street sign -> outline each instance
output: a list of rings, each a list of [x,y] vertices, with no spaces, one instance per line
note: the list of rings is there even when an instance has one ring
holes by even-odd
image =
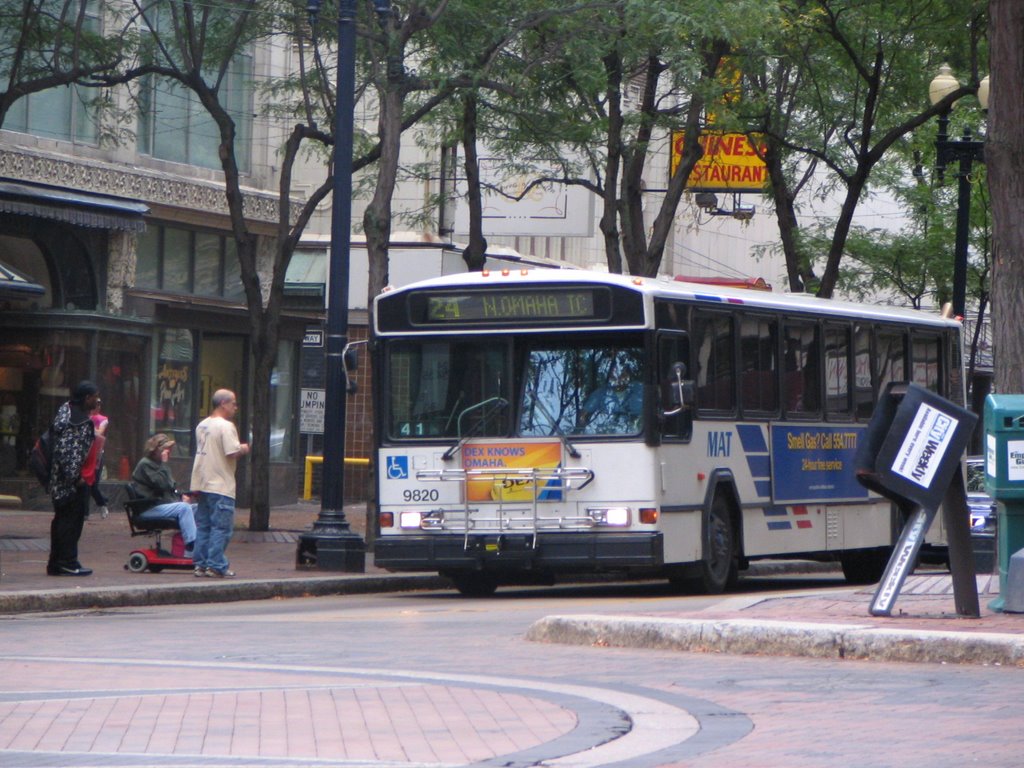
[[[303,343],[303,347],[323,347],[324,343],[323,334],[323,329],[307,329],[304,334]]]
[[[326,405],[325,389],[302,389],[300,403],[300,433],[323,434],[324,430],[324,417]]]

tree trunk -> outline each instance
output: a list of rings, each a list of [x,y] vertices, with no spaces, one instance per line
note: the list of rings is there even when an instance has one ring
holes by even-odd
[[[656,56],[649,56],[644,67],[644,88],[639,112],[641,117],[636,136],[627,148],[623,142],[623,168],[619,201],[620,227],[623,249],[630,274],[645,276],[650,276],[646,262],[647,242],[643,195],[644,186],[643,173],[645,167],[654,118],[654,100],[660,75],[664,67]]]
[[[687,108],[684,129],[684,147],[677,167],[669,180],[668,186],[651,228],[649,241],[637,259],[635,270],[633,256],[627,251],[632,273],[653,277],[659,273],[669,235],[675,225],[679,203],[686,188],[691,172],[704,153],[699,141],[700,132],[705,110],[705,102],[695,88]],[[701,79],[710,80],[716,78],[721,59],[728,51],[728,45],[720,40],[710,43],[704,58],[705,62]],[[649,69],[651,81],[645,91],[643,109],[653,114],[656,109],[657,82],[664,67],[655,59],[651,59]],[[625,207],[633,209],[635,217],[642,218],[642,188],[638,182],[631,190],[635,197],[625,202]],[[640,135],[637,147],[646,154],[650,139],[649,129]]]
[[[253,331],[251,340],[252,362],[252,385],[251,402],[247,404],[250,416],[249,424],[252,431],[251,450],[249,457],[250,491],[251,495],[249,525],[250,531],[268,531],[270,519],[270,461],[269,454],[270,432],[270,416],[272,412],[271,379],[277,356],[277,323],[270,320],[265,311],[251,314]]]
[[[781,153],[776,141],[769,140],[764,157],[769,179],[771,197],[774,205],[786,267],[790,291],[795,293],[804,292],[808,284],[814,277],[808,262],[801,254],[797,242],[799,223],[795,213],[794,198],[788,186],[782,164]]]
[[[623,74],[621,56],[617,49],[606,55],[603,60],[605,70],[608,107],[608,126],[603,194],[603,208],[599,226],[604,239],[606,259],[609,272],[619,274],[623,273],[618,224],[618,187],[621,163],[623,121],[622,110],[622,95],[621,91]]]
[[[989,0],[990,77],[992,82],[987,140],[985,148],[992,213],[993,247],[992,310],[996,391],[1003,393],[1024,393],[1024,335],[1020,320],[1024,315],[1024,230],[1020,222],[1024,206],[1024,135],[1020,132],[1024,121],[1024,93],[1020,85],[1024,82],[1024,4],[1019,0]]]
[[[265,305],[263,289],[259,271],[258,237],[249,230],[244,213],[244,201],[234,149],[237,134],[233,121],[211,91],[199,90],[198,95],[218,125],[221,135],[220,158],[225,177],[225,191],[239,258],[241,276],[246,295],[250,324],[250,346],[252,357],[253,391],[247,409],[252,436],[249,458],[250,512],[250,530],[264,531],[269,528],[270,505],[269,500],[269,415],[271,411],[270,384],[271,372],[276,361],[277,331],[276,304]]]
[[[477,100],[475,91],[465,95],[463,106],[463,133],[462,140],[465,158],[465,170],[467,182],[467,197],[469,216],[469,241],[463,253],[463,259],[470,271],[482,271],[486,261],[487,243],[482,230],[482,196],[479,161],[477,150]]]
[[[847,184],[845,197],[833,233],[833,237],[829,250],[825,269],[816,295],[823,298],[832,298],[839,273],[839,269],[858,203],[865,187],[871,166],[862,161]]]
[[[381,94],[379,129],[381,152],[374,194],[364,213],[364,230],[367,240],[369,267],[368,298],[370,302],[383,291],[388,282],[388,249],[390,239],[393,195],[397,177],[402,129],[402,112],[404,97],[400,85],[389,83],[386,91]]]

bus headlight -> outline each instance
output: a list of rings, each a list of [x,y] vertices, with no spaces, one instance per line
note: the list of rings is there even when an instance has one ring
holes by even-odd
[[[604,507],[602,508],[587,508],[587,515],[593,520],[596,525],[607,526],[628,526],[630,523],[630,507]]]
[[[399,527],[403,529],[417,529],[421,527],[422,515],[419,511],[405,511],[400,513],[399,518]]]
[[[404,511],[399,514],[399,527],[403,529],[421,529],[426,530],[443,528],[444,520],[444,512],[441,510],[432,510],[425,513],[417,511]]]

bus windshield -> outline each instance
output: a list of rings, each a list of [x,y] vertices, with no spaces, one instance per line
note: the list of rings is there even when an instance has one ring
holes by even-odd
[[[519,434],[525,436],[636,435],[641,431],[643,396],[643,348],[588,343],[571,345],[540,344],[532,347],[527,351],[521,404],[519,411]]]
[[[387,350],[388,393],[386,405],[388,434],[391,439],[424,438],[579,436],[634,436],[642,432],[644,349],[638,344],[579,338],[575,344],[538,338],[516,344],[516,354],[509,356],[507,345],[494,337],[467,340],[434,340],[391,342]],[[518,381],[518,399],[512,395],[512,380]],[[516,371],[509,370],[510,357],[518,361]]]
[[[483,437],[508,435],[509,414],[507,384],[508,380],[506,345],[478,338],[471,341],[437,340],[393,343],[388,346],[387,365],[389,390],[387,399],[388,433],[391,438],[444,437],[458,438],[470,434]]]

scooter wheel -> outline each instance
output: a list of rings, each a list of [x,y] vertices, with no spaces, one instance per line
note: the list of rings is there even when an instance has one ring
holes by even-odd
[[[142,552],[135,552],[130,555],[127,565],[128,570],[135,573],[140,573],[145,571],[149,565],[148,558]]]

